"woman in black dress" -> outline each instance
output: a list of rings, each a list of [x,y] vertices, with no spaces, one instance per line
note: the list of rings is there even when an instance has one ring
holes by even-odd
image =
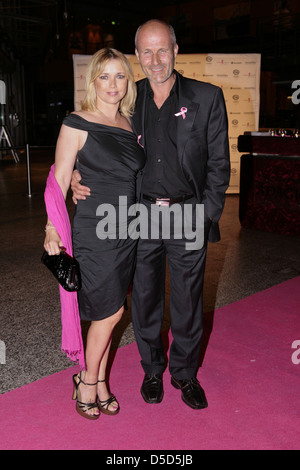
[[[83,416],[89,419],[97,419],[100,413],[115,414],[119,411],[119,405],[114,395],[109,393],[105,379],[107,362],[113,329],[121,317],[124,310],[124,304],[135,266],[136,242],[127,232],[131,219],[122,217],[120,223],[119,211],[126,211],[136,200],[136,175],[145,164],[145,156],[131,128],[130,117],[133,112],[136,95],[136,89],[133,74],[129,63],[124,55],[113,49],[102,49],[93,56],[86,73],[87,91],[81,111],[72,113],[64,119],[57,142],[55,158],[55,176],[65,198],[69,188],[74,165],[80,170],[83,184],[91,188],[91,195],[85,200],[78,201],[74,215],[72,232],[74,255],[80,266],[82,282],[82,287],[78,294],[79,311],[81,319],[92,321],[88,333],[85,355],[86,370],[73,377],[74,387],[74,399],[77,398],[76,409]],[[61,238],[49,219],[46,226],[45,249],[53,255],[58,254],[62,243]],[[111,209],[111,214],[116,214],[116,218],[111,218],[106,234],[103,230],[107,208]]]

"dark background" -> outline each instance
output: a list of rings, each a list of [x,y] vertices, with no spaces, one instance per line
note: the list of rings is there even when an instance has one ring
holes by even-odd
[[[299,120],[300,106],[292,103],[292,82],[300,79],[300,0],[255,0],[249,1],[221,0],[179,1],[153,0],[149,2],[122,0],[0,0],[0,79],[6,84],[7,102],[1,105],[1,121],[10,131],[15,145],[54,145],[63,117],[74,109],[73,67],[72,54],[92,54],[101,47],[109,45],[129,54],[134,54],[134,37],[137,27],[146,20],[153,18],[165,20],[174,26],[179,44],[179,53],[233,53],[262,53],[261,74],[260,129],[279,128],[293,129],[300,127]]]

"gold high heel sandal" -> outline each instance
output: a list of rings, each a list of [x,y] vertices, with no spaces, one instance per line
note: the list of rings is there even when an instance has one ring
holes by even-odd
[[[118,402],[116,398],[112,393],[109,398],[106,400],[101,401],[98,396],[99,405],[99,409],[103,414],[110,415],[115,415],[119,413],[120,407]],[[109,410],[109,406],[113,404],[113,402],[116,402],[117,404],[117,408],[114,410]],[[98,383],[101,383],[105,382],[105,378],[104,380],[98,380]]]
[[[74,388],[72,400],[77,400],[76,405],[76,411],[82,416],[87,419],[91,420],[95,420],[99,418],[100,414],[100,412],[97,414],[90,414],[87,412],[95,408],[99,409],[97,402],[91,403],[84,403],[79,400],[80,397],[79,392],[79,386],[82,382],[83,385],[92,386],[96,386],[97,384],[98,383],[93,384],[89,384],[84,382],[81,378],[81,372],[77,375],[76,373],[73,377]],[[77,383],[76,378],[80,379]]]

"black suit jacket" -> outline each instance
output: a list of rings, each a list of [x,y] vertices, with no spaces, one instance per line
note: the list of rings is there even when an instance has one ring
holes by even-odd
[[[218,222],[223,210],[226,190],[229,184],[230,174],[230,164],[228,138],[228,126],[226,109],[222,89],[213,85],[184,77],[175,71],[178,87],[178,113],[182,108],[186,108],[185,118],[181,115],[177,117],[177,155],[184,174],[191,188],[191,191],[199,202],[204,204],[205,215],[212,220],[208,240],[217,242],[220,238]],[[135,113],[133,117],[133,126],[138,136],[140,144],[145,147],[145,129],[146,79],[137,82],[138,94]],[[140,191],[141,185],[141,177],[138,184]]]

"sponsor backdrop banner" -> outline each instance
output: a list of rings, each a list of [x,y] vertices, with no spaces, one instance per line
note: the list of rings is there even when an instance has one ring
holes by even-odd
[[[240,169],[240,159],[241,155],[237,148],[238,135],[259,130],[260,80],[260,74],[261,58],[260,54],[213,54],[179,54],[176,59],[175,67],[178,72],[187,77],[202,81],[209,82],[222,88],[226,102],[229,126],[229,134],[231,169],[231,176],[229,188],[227,193],[239,193]],[[74,109],[79,110],[84,95],[85,81],[85,71],[91,56],[87,55],[73,55],[74,75]],[[145,77],[134,54],[128,56],[133,69],[136,81]]]

